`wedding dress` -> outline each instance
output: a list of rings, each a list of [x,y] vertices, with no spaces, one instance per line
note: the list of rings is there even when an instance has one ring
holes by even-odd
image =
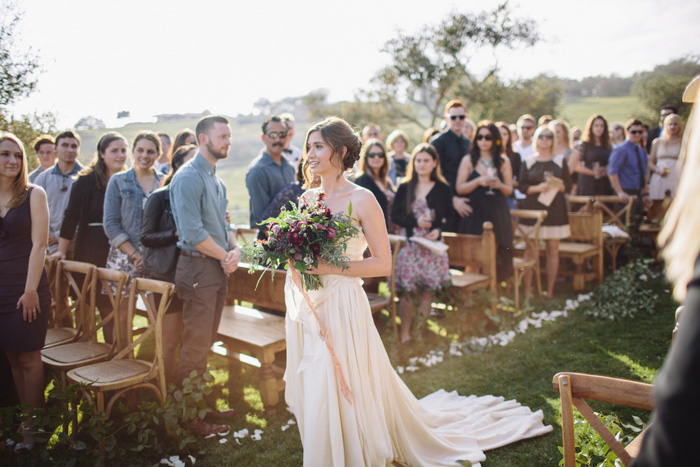
[[[542,411],[533,412],[516,401],[493,396],[463,396],[440,389],[418,401],[394,370],[372,319],[371,311],[360,279],[336,275],[322,275],[322,289],[308,292],[308,297],[328,330],[333,348],[352,396],[352,404],[343,396],[329,350],[320,335],[319,324],[311,313],[305,299],[288,274],[285,290],[287,308],[286,321],[287,355],[285,399],[296,417],[304,449],[303,458],[304,466],[382,466],[394,464],[416,466],[455,466],[461,460],[469,460],[476,466],[486,458],[483,451],[550,432],[553,428],[542,424]],[[361,232],[359,238],[352,238],[345,253],[352,260],[360,260],[366,247],[365,237]]]

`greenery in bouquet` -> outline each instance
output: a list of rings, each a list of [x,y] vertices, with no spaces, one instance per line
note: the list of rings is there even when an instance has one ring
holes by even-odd
[[[348,214],[340,213],[332,214],[324,200],[325,194],[321,193],[311,205],[290,203],[290,209],[283,209],[278,217],[265,219],[260,225],[267,225],[268,239],[258,240],[253,245],[244,245],[242,259],[251,264],[250,273],[254,273],[259,265],[275,269],[283,265],[286,270],[291,263],[300,273],[304,290],[317,290],[322,286],[319,277],[306,272],[309,268],[318,267],[319,263],[333,266],[337,268],[346,269],[349,259],[345,255],[346,246],[350,239],[358,236],[359,229],[352,224],[352,204],[349,205]]]

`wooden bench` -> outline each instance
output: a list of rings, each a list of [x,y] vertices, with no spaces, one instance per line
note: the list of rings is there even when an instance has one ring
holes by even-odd
[[[473,235],[444,232],[443,237],[444,242],[448,247],[448,260],[451,268],[464,268],[465,271],[451,269],[452,288],[464,293],[480,288],[491,291],[495,298],[497,291],[496,266],[496,245],[492,222],[484,222],[482,235]],[[495,303],[492,303],[492,308],[495,312]]]
[[[596,205],[591,212],[569,212],[569,221],[571,234],[569,238],[560,242],[559,249],[560,259],[568,258],[574,263],[574,272],[561,270],[560,274],[573,276],[573,289],[577,292],[583,291],[586,282],[597,278],[600,284],[603,280],[603,249],[602,216],[601,210]],[[593,267],[591,271],[585,271],[586,261],[590,258],[593,262]],[[544,247],[541,247],[540,254],[546,254]]]
[[[218,331],[217,339],[221,340],[229,358],[230,385],[236,362],[241,361],[240,354],[252,356],[260,362],[260,388],[262,400],[267,413],[275,413],[279,398],[279,392],[284,390],[283,368],[275,365],[276,354],[286,350],[285,321],[284,317],[259,309],[262,308],[283,314],[286,309],[284,298],[285,271],[275,271],[274,281],[270,270],[264,268],[253,274],[248,273],[249,267],[242,263],[235,272],[230,274],[226,301]],[[241,302],[251,303],[254,307],[244,306]]]

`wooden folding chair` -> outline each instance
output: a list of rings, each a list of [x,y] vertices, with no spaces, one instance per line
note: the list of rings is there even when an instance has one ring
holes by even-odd
[[[62,260],[57,263],[55,277],[55,287],[54,291],[55,307],[54,314],[49,322],[45,342],[45,348],[76,341],[82,334],[83,329],[84,315],[89,303],[93,284],[93,275],[96,267],[90,263]],[[79,285],[76,275],[83,275],[82,281]]]
[[[526,258],[524,256],[514,256],[513,261],[513,265],[514,275],[513,279],[514,285],[514,295],[515,307],[519,309],[519,288],[526,271],[532,269],[536,278],[538,297],[542,295],[541,277],[539,255],[539,231],[542,223],[547,215],[547,211],[541,210],[534,210],[514,209],[510,211],[512,222],[514,251],[522,251],[523,253],[529,249],[536,256],[533,258]],[[523,219],[531,219],[535,221],[534,225],[526,227],[519,221]]]
[[[65,380],[65,373],[75,368],[110,359],[121,347],[120,345],[121,338],[118,325],[114,326],[115,330],[115,338],[113,343],[98,342],[98,332],[110,323],[119,323],[119,309],[122,291],[129,278],[128,274],[124,272],[102,268],[97,268],[92,277],[91,297],[84,314],[83,333],[77,341],[51,347],[43,349],[41,353],[44,365],[48,372],[57,376],[56,380],[63,384]],[[106,293],[112,305],[112,311],[106,316],[101,319],[96,306],[97,294],[101,292],[100,284]],[[117,292],[113,293],[107,281],[115,282]]]
[[[573,408],[575,406],[584,418],[618,457],[623,464],[628,465],[637,455],[641,446],[644,432],[628,445],[624,446],[618,441],[584,400],[594,400],[643,409],[651,411],[654,407],[652,394],[653,385],[645,383],[616,378],[576,373],[568,373],[562,372],[555,375],[553,379],[553,385],[560,395],[562,418],[562,429],[564,460],[564,467],[576,467],[576,462]]]

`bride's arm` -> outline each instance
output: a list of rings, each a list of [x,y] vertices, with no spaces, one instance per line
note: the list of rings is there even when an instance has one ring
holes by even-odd
[[[381,277],[389,275],[391,271],[391,252],[384,215],[375,197],[369,191],[359,190],[352,198],[353,212],[352,216],[360,221],[372,256],[361,260],[348,262],[348,269],[344,270],[320,263],[318,268],[306,270],[312,274],[338,274],[355,277]]]

